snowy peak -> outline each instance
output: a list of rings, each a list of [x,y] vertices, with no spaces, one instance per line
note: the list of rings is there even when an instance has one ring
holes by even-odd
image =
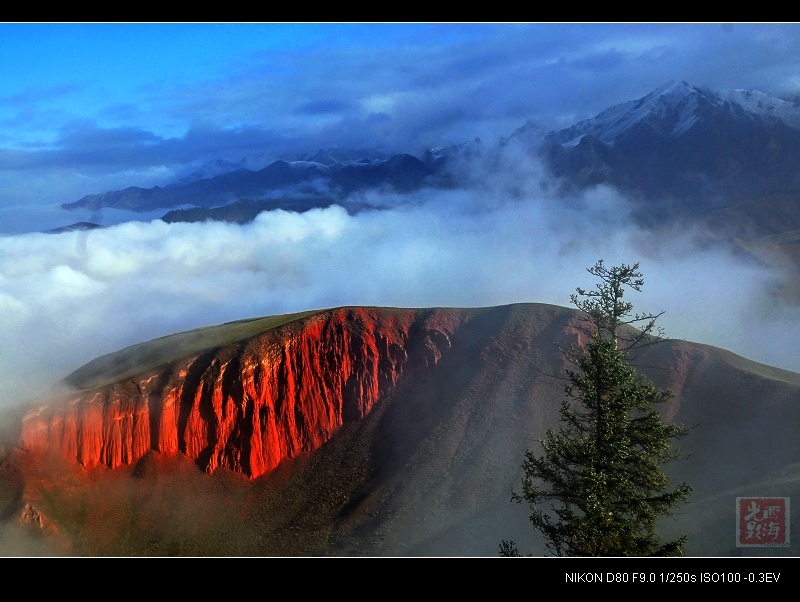
[[[776,98],[761,92],[737,89],[721,92],[718,96],[728,105],[731,110],[740,110],[750,115],[759,117],[767,121],[779,121],[791,128],[800,130],[800,108],[797,104]]]
[[[648,122],[663,135],[676,136],[688,131],[699,119],[700,108],[708,108],[712,103],[711,99],[699,89],[689,85],[685,81],[678,84],[668,84],[658,89],[636,102],[632,110],[612,124],[621,130],[629,129],[642,122]],[[613,127],[610,134],[614,134]]]
[[[775,193],[800,193],[800,103],[787,102],[763,93],[745,90],[712,91],[683,82],[664,84],[640,99],[620,103],[568,128],[543,135],[519,130],[513,136],[542,158],[552,174],[579,188],[606,183],[651,201],[679,199],[693,210],[703,211],[718,208],[725,204]]]
[[[553,134],[558,143],[568,147],[577,145],[584,136],[589,135],[605,143],[612,144],[622,136],[645,129],[662,138],[678,137],[688,132],[698,123],[706,123],[714,119],[741,119],[768,125],[780,123],[791,128],[800,130],[800,107],[760,92],[744,90],[730,90],[717,93],[699,88],[682,81],[678,83],[669,82],[638,100],[624,102],[607,109],[596,116]]]
[[[687,131],[698,121],[700,107],[710,105],[709,99],[704,92],[684,82],[677,84],[669,83],[655,90],[639,100],[629,101],[610,107],[593,118],[579,123],[557,134],[558,141],[566,146],[575,146],[583,136],[590,135],[604,143],[613,143],[619,136],[641,127],[647,127],[660,136],[676,136]]]

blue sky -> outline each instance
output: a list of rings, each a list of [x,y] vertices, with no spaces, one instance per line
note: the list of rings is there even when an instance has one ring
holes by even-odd
[[[781,283],[781,271],[746,262],[723,249],[697,246],[689,229],[652,235],[631,224],[627,199],[602,186],[564,204],[542,193],[543,170],[529,157],[510,157],[505,169],[473,173],[475,186],[457,191],[421,191],[407,197],[386,194],[362,201],[385,210],[350,215],[338,206],[301,214],[264,212],[251,224],[167,224],[151,217],[120,224],[111,209],[98,216],[58,208],[85,195],[132,186],[163,185],[213,159],[267,163],[288,153],[312,152],[332,145],[417,154],[426,148],[480,138],[491,145],[531,120],[544,129],[567,127],[614,104],[641,97],[671,80],[718,89],[745,88],[793,99],[800,94],[800,24],[212,24],[5,24],[0,24],[0,403],[33,396],[98,355],[173,332],[232,320],[343,305],[412,307],[497,305],[521,301],[567,305],[576,286],[593,286],[584,269],[602,258],[610,265],[639,262],[647,283],[635,306],[643,311],[663,312],[667,335],[722,347],[758,361],[800,372],[796,345],[800,332],[800,308],[777,303],[770,293]],[[110,228],[50,235],[40,231],[89,218]],[[527,195],[508,195],[509,183]]]
[[[259,156],[266,162],[287,153],[307,152],[330,146],[368,147],[417,154],[427,146],[459,143],[477,137],[491,144],[531,119],[546,129],[564,127],[594,115],[609,105],[640,97],[670,79],[713,88],[748,88],[780,96],[800,94],[800,24],[330,24],[66,24],[6,23],[0,27],[0,208],[71,202],[84,195],[132,185],[161,185],[204,161]],[[13,213],[3,212],[6,223],[13,220]]]

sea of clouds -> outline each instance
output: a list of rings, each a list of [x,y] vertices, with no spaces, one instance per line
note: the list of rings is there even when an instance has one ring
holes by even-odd
[[[338,205],[297,214],[280,210],[261,213],[253,223],[241,225],[219,222],[168,224],[159,220],[127,222],[92,231],[0,235],[0,403],[8,404],[40,395],[66,375],[97,356],[167,334],[238,319],[346,305],[410,307],[478,307],[520,302],[541,302],[567,306],[576,287],[593,288],[596,281],[585,269],[602,258],[608,266],[638,262],[646,280],[641,293],[628,293],[639,312],[666,312],[659,321],[668,336],[719,346],[760,362],[800,372],[800,358],[794,348],[800,334],[800,308],[775,301],[773,292],[783,274],[718,244],[698,244],[697,233],[686,227],[667,229],[655,234],[633,225],[629,203],[611,188],[599,187],[563,200],[548,192],[534,164],[508,172],[476,175],[469,190],[424,190],[412,194],[368,193],[354,202],[374,209],[352,212]]]

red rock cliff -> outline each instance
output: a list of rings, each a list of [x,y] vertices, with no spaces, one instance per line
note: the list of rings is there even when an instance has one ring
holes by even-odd
[[[465,314],[448,310],[400,310],[344,308],[322,312],[238,342],[201,352],[139,375],[90,391],[82,391],[30,411],[24,419],[20,446],[30,450],[57,452],[89,468],[102,465],[112,468],[133,463],[150,450],[166,453],[183,452],[209,473],[222,465],[254,478],[272,470],[281,460],[314,450],[327,441],[344,422],[362,419],[408,372],[432,366],[450,346],[450,337]]]

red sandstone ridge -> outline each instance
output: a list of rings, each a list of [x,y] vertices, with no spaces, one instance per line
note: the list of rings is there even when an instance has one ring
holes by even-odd
[[[57,452],[89,468],[101,465],[113,468],[135,462],[149,451],[186,454],[208,473],[224,466],[254,478],[272,470],[282,460],[315,450],[328,440],[345,422],[360,420],[409,372],[435,365],[450,346],[450,337],[467,314],[445,309],[413,310],[342,308],[307,315],[234,342],[207,348],[152,366],[156,353],[150,343],[136,346],[104,358],[105,366],[125,361],[124,377],[62,397],[27,413],[22,425],[21,446],[27,450]],[[96,374],[85,382],[99,382]]]

